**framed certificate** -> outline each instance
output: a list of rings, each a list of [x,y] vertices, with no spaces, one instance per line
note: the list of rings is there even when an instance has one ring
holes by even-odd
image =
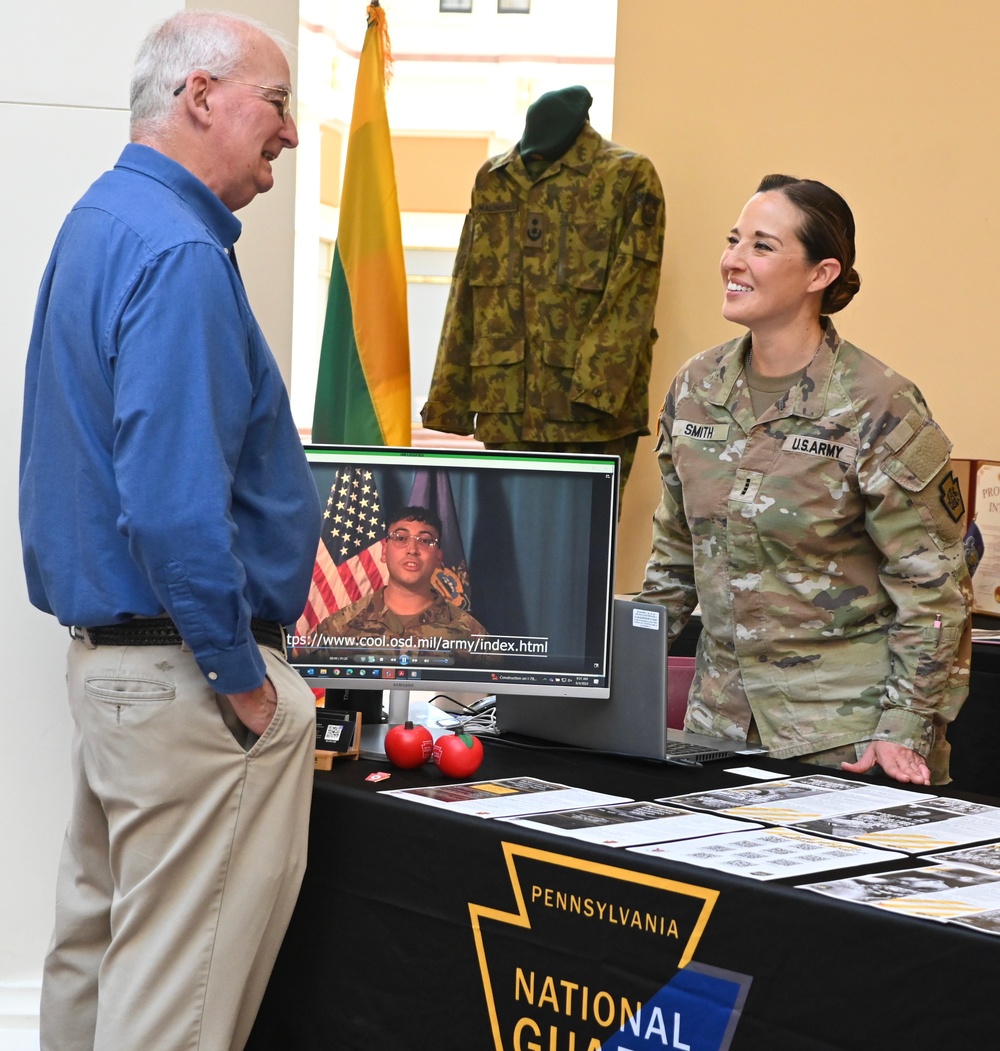
[[[984,551],[973,579],[974,611],[1000,617],[1000,461],[975,461],[973,475],[971,518],[978,527],[982,536]]]

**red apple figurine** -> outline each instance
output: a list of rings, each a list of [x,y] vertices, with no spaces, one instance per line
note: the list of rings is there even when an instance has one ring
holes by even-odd
[[[424,725],[414,725],[410,720],[405,723],[391,727],[385,735],[384,744],[387,757],[395,766],[405,769],[415,768],[425,763],[430,759],[434,742],[432,735]]]
[[[463,778],[471,775],[480,767],[483,757],[483,745],[477,737],[463,733],[443,734],[433,745],[433,761],[446,776]]]

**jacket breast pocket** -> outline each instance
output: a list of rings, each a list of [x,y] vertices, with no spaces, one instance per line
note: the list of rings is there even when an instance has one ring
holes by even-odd
[[[581,221],[564,214],[561,221],[557,278],[559,284],[584,291],[603,292],[607,282],[611,245],[611,225],[597,221]]]
[[[498,286],[512,283],[520,278],[519,256],[515,250],[515,221],[518,213],[514,210],[479,213],[475,215],[471,242],[469,246],[467,268],[469,283],[474,286]]]

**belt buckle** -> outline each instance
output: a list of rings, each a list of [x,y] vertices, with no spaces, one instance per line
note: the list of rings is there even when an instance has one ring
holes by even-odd
[[[67,629],[72,640],[82,642],[89,650],[98,648],[91,638],[87,628],[73,625]]]

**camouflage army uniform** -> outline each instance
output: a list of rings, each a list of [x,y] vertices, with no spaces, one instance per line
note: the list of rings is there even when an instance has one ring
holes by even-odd
[[[606,141],[586,123],[572,147],[533,179],[516,148],[487,162],[478,172],[456,262],[435,370],[422,416],[426,427],[461,434],[473,433],[489,447],[532,448],[528,443],[600,443],[648,432],[648,383],[655,332],[653,326],[665,224],[661,184],[649,159]]]
[[[385,605],[384,591],[381,589],[371,595],[330,615],[319,626],[313,638],[318,642],[321,635],[336,638],[385,637],[388,643],[383,647],[365,646],[365,653],[382,652],[396,656],[404,652],[415,656],[439,651],[432,646],[421,646],[419,640],[467,639],[474,635],[488,635],[487,631],[471,614],[448,602],[437,592],[430,607],[413,616],[400,616]],[[414,639],[413,645],[393,645],[393,640]]]
[[[751,337],[731,341],[691,359],[675,378],[662,410],[657,448],[663,484],[642,597],[668,606],[674,637],[699,601],[703,623],[686,724],[689,729],[734,738],[746,734],[752,713],[764,745],[777,757],[793,757],[877,738],[904,745],[927,757],[935,784],[948,780],[944,724],[955,717],[968,692],[971,588],[962,547],[964,504],[949,463],[950,446],[914,385],[838,336],[827,318],[824,341],[797,385],[755,420],[743,369]]]

